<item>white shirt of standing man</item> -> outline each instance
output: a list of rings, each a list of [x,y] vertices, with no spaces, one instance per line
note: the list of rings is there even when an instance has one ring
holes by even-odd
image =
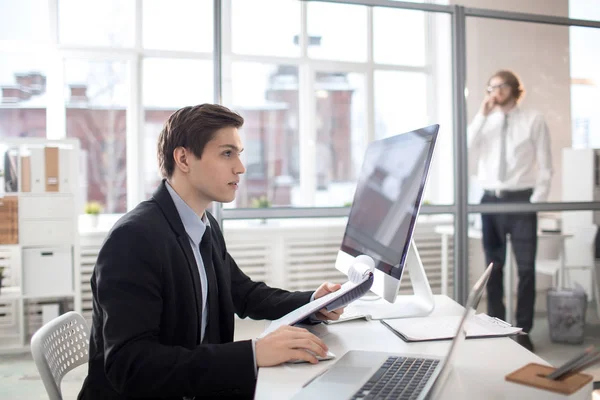
[[[550,139],[547,126],[542,115],[536,112],[525,110],[518,106],[510,86],[500,76],[491,77],[488,93],[482,104],[478,113],[468,128],[469,165],[473,167],[480,185],[485,190],[520,190],[534,188],[531,202],[542,202],[547,200],[552,176],[552,165]],[[505,161],[500,160],[502,144],[505,144]],[[506,170],[500,172],[502,162]],[[504,179],[498,179],[501,172]],[[503,133],[505,138],[503,143]]]

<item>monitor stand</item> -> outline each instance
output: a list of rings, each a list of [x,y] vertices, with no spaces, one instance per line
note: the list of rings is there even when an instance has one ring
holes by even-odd
[[[366,315],[370,315],[371,319],[387,319],[428,316],[433,310],[435,306],[433,294],[430,286],[421,260],[414,242],[412,239],[405,266],[409,272],[414,294],[412,295],[398,295],[394,303],[390,303],[382,299],[374,300],[358,300],[352,303],[349,307],[355,311]]]

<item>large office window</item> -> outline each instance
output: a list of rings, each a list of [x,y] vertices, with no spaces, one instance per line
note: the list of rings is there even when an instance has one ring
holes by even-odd
[[[366,87],[365,76],[361,73],[332,71],[316,71],[314,79],[314,89],[316,117],[316,184],[315,205],[323,207],[340,206],[346,206],[351,203],[363,160],[367,141],[366,129],[367,125],[366,116]]]
[[[236,201],[224,207],[269,207],[273,206],[310,207],[346,206],[350,204],[366,144],[372,140],[394,135],[434,123],[443,125],[438,166],[434,166],[428,199],[429,203],[448,204],[453,200],[452,171],[440,166],[452,161],[451,71],[449,16],[419,11],[401,11],[352,5],[312,2],[305,4],[288,1],[260,1],[249,3],[232,0],[231,5],[232,34],[230,48],[224,39],[224,100],[247,119],[242,138],[246,145],[245,159],[248,169]],[[265,32],[282,24],[267,18],[275,7],[286,26],[267,36]],[[250,20],[263,27],[249,30],[243,20]],[[302,7],[306,7],[306,26],[302,29]],[[271,46],[262,46],[266,40]]]
[[[129,76],[126,62],[110,60],[93,61],[74,59],[66,59],[65,64],[65,90],[67,94],[65,100],[67,137],[79,138],[83,154],[86,190],[84,196],[84,201],[95,201],[101,204],[105,213],[121,213],[126,211],[127,205],[126,133],[127,107],[129,92]]]
[[[96,1],[64,0],[58,0],[58,25],[59,41],[66,45],[92,46],[115,47],[133,47],[134,43],[135,22],[135,1],[129,1],[112,0]]]
[[[246,207],[264,207],[272,205],[291,205],[291,190],[297,180],[299,165],[297,148],[299,143],[298,128],[299,115],[298,96],[298,67],[294,65],[282,65],[247,62],[234,62],[231,66],[232,107],[244,117],[245,122],[240,132],[245,149],[242,156],[247,170],[242,180],[236,202],[229,206]]]
[[[47,132],[47,114],[48,46],[49,31],[48,2],[44,0],[26,0],[17,2],[0,1],[0,137],[45,137]]]
[[[367,7],[350,5],[322,3],[308,3],[308,17],[307,28],[309,37],[308,48],[309,57],[316,59],[363,62],[367,61]]]
[[[156,50],[212,52],[213,48],[213,0],[173,0],[169,1],[157,0],[143,0],[142,8],[143,14],[142,21],[143,33],[142,38],[144,48]]]
[[[593,28],[571,27],[569,31],[571,94],[571,131],[573,148],[600,148],[600,117],[595,106],[600,104],[600,56],[597,50],[600,37],[600,29]]]
[[[429,15],[421,11],[380,8],[373,8],[374,52],[374,61],[379,64],[389,64],[422,67],[426,66],[428,49],[426,37],[426,29]]]
[[[0,52],[0,137],[46,137],[47,129],[46,117],[47,101],[46,91],[47,83],[46,63],[43,54],[32,51],[15,53],[11,52]]]
[[[348,205],[367,142],[438,122],[442,127],[425,199],[430,205],[453,203],[453,147],[453,125],[450,14],[379,7],[286,0],[223,0],[221,37],[223,102],[244,116],[247,122],[241,132],[246,149],[244,157],[248,170],[236,201],[225,207],[315,207]],[[124,198],[147,199],[160,179],[156,164],[156,137],[168,115],[181,106],[214,101],[213,45],[214,1],[208,0],[167,2],[160,0],[120,1],[26,0],[0,4],[0,82],[3,100],[0,110],[0,134],[16,136],[81,136],[88,163],[87,170],[89,200],[103,201],[106,212],[125,212]],[[593,106],[599,99],[597,67],[600,63],[593,48],[599,29],[550,26],[467,17],[468,115],[470,121],[481,100],[481,91],[489,74],[502,64],[522,72],[528,92],[525,104],[535,106],[546,114],[552,134],[555,165],[552,199],[559,200],[563,149],[595,148],[600,140]],[[588,0],[576,0],[544,9],[544,14],[596,19],[598,6]],[[109,112],[115,117],[106,119],[112,128],[78,122],[75,114]],[[63,104],[64,125],[45,126],[56,117],[47,104]],[[104,156],[88,154],[89,138],[104,134],[106,143],[97,146]],[[500,2],[493,7],[517,11],[515,3]],[[126,162],[126,154],[134,155],[134,166]],[[567,71],[565,77],[554,74],[559,67]],[[119,173],[101,166],[113,163]],[[63,90],[48,90],[56,81]],[[142,173],[128,179],[127,170]],[[549,104],[560,96],[562,106]],[[531,67],[544,73],[529,74]],[[105,188],[91,189],[101,181]],[[501,42],[493,32],[503,32]],[[483,6],[474,1],[464,5]],[[91,193],[103,193],[101,199]],[[56,32],[50,32],[56,21]]]
[[[568,5],[569,18],[579,19],[600,21],[600,8],[598,2],[595,0],[569,0]]]
[[[256,0],[252,1],[242,0],[229,0],[231,14],[230,18],[231,24],[224,27],[225,36],[231,36],[231,52],[238,54],[285,57],[300,56],[300,49],[298,45],[298,39],[300,32],[300,11],[301,3],[295,0]]]
[[[27,43],[47,43],[49,36],[48,0],[32,0],[12,1],[4,0],[0,2],[0,42],[7,42],[18,43],[22,47],[27,47]]]
[[[162,177],[158,170],[157,155],[157,140],[164,123],[175,110],[186,106],[212,102],[213,91],[212,64],[209,60],[157,58],[145,58],[143,62],[143,103],[143,135],[144,151],[140,155],[143,166],[143,175],[144,198],[148,198],[157,187]]]

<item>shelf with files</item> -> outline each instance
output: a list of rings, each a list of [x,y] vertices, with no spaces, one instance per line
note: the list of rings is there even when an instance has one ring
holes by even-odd
[[[33,138],[0,138],[0,187],[0,215],[4,203],[4,216],[10,216],[10,225],[5,218],[0,218],[0,266],[4,267],[5,276],[0,291],[0,354],[29,348],[29,338],[41,325],[58,313],[70,308],[81,313],[80,251],[79,247],[78,220],[82,207],[81,198],[82,190],[76,185],[81,178],[79,141],[75,139],[53,140]]]

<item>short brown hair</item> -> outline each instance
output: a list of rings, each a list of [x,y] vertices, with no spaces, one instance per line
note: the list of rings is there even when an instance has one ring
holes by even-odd
[[[501,78],[504,82],[510,86],[511,90],[512,97],[518,102],[524,96],[525,90],[522,83],[520,79],[513,71],[509,70],[500,70],[493,74],[488,81],[488,86],[492,78],[497,77]]]
[[[203,104],[194,106],[189,106],[179,109],[169,117],[159,135],[157,152],[159,168],[163,177],[170,178],[174,172],[175,164],[173,153],[177,147],[183,147],[190,150],[196,157],[200,158],[207,143],[212,140],[219,129],[230,127],[240,128],[244,122],[243,117],[227,108],[217,104]]]

